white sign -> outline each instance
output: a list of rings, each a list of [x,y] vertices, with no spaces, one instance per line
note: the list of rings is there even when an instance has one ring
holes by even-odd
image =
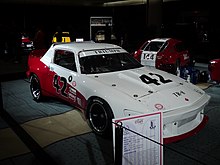
[[[105,40],[105,39],[107,35],[112,35],[110,34],[112,29],[113,23],[112,17],[108,16],[101,16],[99,17],[90,17],[90,40],[96,41],[96,39],[94,38],[98,37],[100,41],[101,40]],[[99,34],[98,33],[99,31],[103,33]]]
[[[90,17],[90,26],[104,26],[109,25],[107,26],[112,26],[112,17],[109,17],[103,16],[101,17]]]
[[[114,152],[115,150],[115,137],[114,139],[116,130],[114,129],[118,127],[117,123],[123,127],[122,150],[122,165],[162,165],[163,163],[163,149],[161,144],[163,144],[162,121],[162,113],[160,112],[155,112],[157,113],[146,114],[144,115],[132,116],[124,118],[117,119],[113,119],[113,142]]]

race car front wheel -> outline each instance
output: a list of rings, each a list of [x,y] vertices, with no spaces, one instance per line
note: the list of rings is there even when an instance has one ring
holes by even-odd
[[[94,98],[89,102],[87,110],[87,116],[89,124],[91,128],[96,134],[107,137],[111,135],[112,131],[112,120],[113,116],[112,111],[110,107],[107,102],[100,98]]]
[[[35,101],[40,101],[42,99],[42,95],[40,83],[39,78],[34,74],[33,74],[30,79],[30,87],[31,93]]]

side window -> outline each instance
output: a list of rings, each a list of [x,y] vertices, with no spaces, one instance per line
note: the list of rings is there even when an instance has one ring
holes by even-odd
[[[54,59],[54,63],[67,69],[74,71],[76,71],[76,66],[75,62],[74,53],[69,51],[63,50],[56,50],[55,53]]]
[[[150,43],[148,42],[149,41],[145,42],[141,49],[141,50],[145,50],[147,45]]]
[[[159,51],[160,52],[161,52],[168,46],[168,42],[165,42],[161,47]]]
[[[163,43],[164,42],[151,42],[146,46],[144,51],[155,51],[155,52],[159,51],[159,50],[161,47]]]

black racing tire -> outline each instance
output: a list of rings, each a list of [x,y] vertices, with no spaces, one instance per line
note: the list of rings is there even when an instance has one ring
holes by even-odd
[[[34,100],[38,102],[42,100],[43,96],[42,97],[42,92],[40,82],[38,77],[36,76],[38,75],[33,74],[30,78],[30,90]]]
[[[100,98],[93,98],[89,103],[87,107],[87,120],[91,129],[92,129],[95,134],[105,137],[110,137],[112,134],[112,124],[113,114],[111,109],[108,103],[102,99]]]

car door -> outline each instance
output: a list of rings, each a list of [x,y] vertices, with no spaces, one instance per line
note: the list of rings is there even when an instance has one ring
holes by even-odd
[[[74,53],[70,51],[66,50],[62,50],[58,49],[60,50],[55,50],[54,58],[52,62],[50,63],[49,70],[50,70],[48,76],[48,83],[50,83],[50,90],[54,96],[58,97],[66,101],[71,102],[71,104],[75,104],[76,100],[76,89],[74,88],[76,83],[77,71],[76,66]]]

